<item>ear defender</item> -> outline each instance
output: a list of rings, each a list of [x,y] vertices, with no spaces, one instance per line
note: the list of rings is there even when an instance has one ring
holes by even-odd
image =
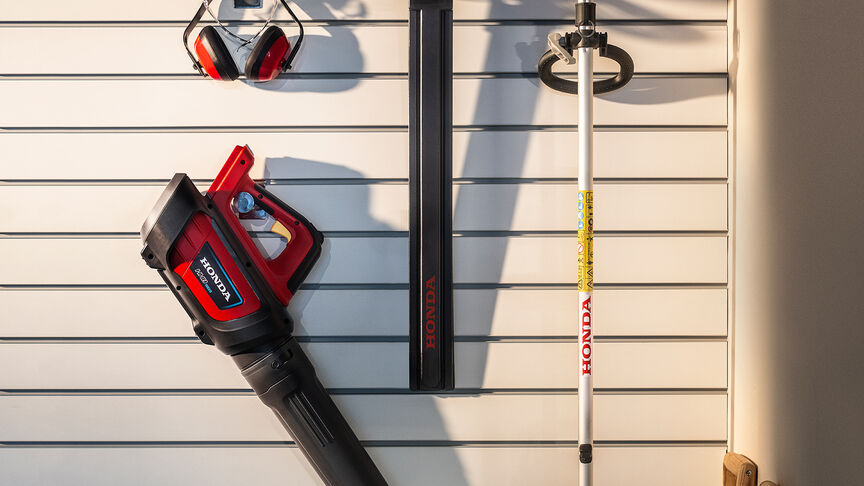
[[[280,28],[274,25],[268,25],[273,15],[252,38],[243,38],[231,32],[213,15],[216,21],[226,34],[237,40],[244,46],[250,44],[254,39],[258,39],[246,63],[244,72],[249,81],[260,82],[272,80],[285,70],[291,69],[293,61],[304,38],[304,26],[285,0],[276,0],[284,7],[298,27],[300,33],[293,46]],[[214,26],[206,26],[201,30],[194,43],[194,54],[188,42],[192,32],[208,9],[209,0],[204,0],[193,18],[185,28],[182,38],[183,44],[194,68],[203,76],[218,80],[233,81],[240,77],[240,72],[224,40]]]
[[[194,49],[201,66],[207,74],[214,79],[230,81],[236,80],[239,76],[239,72],[229,51],[223,40],[213,26],[206,26],[201,31],[194,43]]]
[[[263,33],[248,58],[245,68],[245,75],[250,80],[259,82],[272,80],[280,74],[291,52],[291,46],[283,31],[275,25],[270,25]]]

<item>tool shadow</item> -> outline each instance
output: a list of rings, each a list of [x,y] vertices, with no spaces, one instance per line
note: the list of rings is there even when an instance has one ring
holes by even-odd
[[[289,305],[298,339],[308,344],[347,345],[344,360],[352,367],[379,371],[370,380],[380,385],[358,384],[349,389],[331,386],[345,370],[335,369],[313,351],[309,353],[322,381],[330,390],[345,416],[385,476],[395,485],[410,472],[413,484],[430,486],[444,483],[456,486],[468,486],[460,459],[453,447],[439,447],[449,434],[434,394],[406,394],[408,386],[407,346],[408,320],[407,263],[407,185],[404,180],[382,183],[365,179],[361,172],[339,164],[292,157],[267,157],[264,162],[264,177],[268,188],[325,233],[322,255],[309,277]],[[372,199],[405,198],[396,208],[372,207]],[[369,245],[386,248],[393,254],[377,255],[353,250]],[[437,467],[425,477],[415,471],[426,471],[431,456]],[[401,155],[407,165],[408,153]]]
[[[360,73],[364,71],[365,61],[358,42],[351,26],[320,24],[313,25],[308,21],[304,21],[305,37],[293,65],[292,70],[269,82],[255,83],[244,78],[243,82],[258,89],[276,92],[338,92],[352,89],[360,82],[357,78],[336,76],[343,73]],[[303,13],[310,19],[334,18],[334,12],[338,12],[337,18],[361,18],[365,16],[366,7],[364,2],[357,0],[328,0],[312,2],[306,1],[291,6],[301,20]],[[264,8],[248,10],[242,13],[242,21],[223,22],[231,32],[249,37],[258,31],[262,22],[269,16],[272,2],[264,2]],[[222,36],[236,61],[238,68],[242,73],[255,42],[245,46],[229,36]],[[221,19],[237,17],[237,12],[231,0],[224,0],[219,5],[217,14]],[[294,22],[280,21],[276,23],[285,33],[292,45],[296,42],[299,32]],[[329,77],[318,82],[309,82],[308,77],[317,77],[322,75]],[[212,21],[209,14],[205,14],[204,20]],[[250,27],[249,22],[259,22]],[[287,17],[280,13],[280,18]],[[281,4],[276,10],[282,9]]]

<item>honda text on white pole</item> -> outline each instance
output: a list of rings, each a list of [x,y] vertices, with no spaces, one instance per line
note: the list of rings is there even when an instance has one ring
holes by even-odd
[[[632,59],[623,49],[607,44],[607,35],[596,31],[596,3],[580,0],[576,4],[576,32],[562,34],[552,33],[548,38],[550,50],[543,55],[538,66],[539,75],[544,84],[557,91],[570,94],[578,94],[578,132],[579,136],[578,167],[577,231],[579,311],[579,386],[578,390],[579,406],[578,436],[579,450],[579,486],[593,486],[593,463],[593,323],[592,308],[593,286],[593,247],[594,213],[593,190],[593,96],[619,89],[628,83],[633,76],[634,66]],[[619,73],[614,77],[595,82],[593,78],[593,53],[596,48],[601,57],[610,58],[619,64]],[[568,64],[575,64],[574,49],[578,57],[578,80],[574,82],[560,77],[552,72],[553,65],[560,60]]]

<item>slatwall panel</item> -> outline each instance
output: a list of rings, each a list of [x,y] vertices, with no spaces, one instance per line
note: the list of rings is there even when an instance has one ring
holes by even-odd
[[[249,144],[257,156],[252,175],[309,217],[328,237],[321,261],[290,306],[300,337],[324,382],[393,485],[573,485],[577,460],[574,212],[577,143],[576,100],[541,87],[534,73],[549,30],[564,30],[572,17],[572,0],[455,0],[454,239],[457,391],[441,395],[407,392],[407,9],[404,0],[297,1],[309,35],[294,73],[268,85],[222,84],[196,78],[178,41],[183,27],[197,0],[46,2],[5,4],[0,19],[0,215],[0,442],[0,483],[17,485],[234,484],[278,477],[297,485],[321,484],[271,412],[259,403],[228,359],[196,341],[185,313],[139,257],[139,226],[173,172],[185,172],[205,188],[235,144]],[[726,445],[727,405],[727,8],[725,0],[601,0],[597,9],[611,40],[633,54],[638,74],[629,86],[596,102],[597,252],[597,484],[712,485]],[[239,33],[254,31],[266,12],[215,5]],[[261,237],[262,252],[274,251],[277,239]],[[598,71],[614,69],[601,60]]]

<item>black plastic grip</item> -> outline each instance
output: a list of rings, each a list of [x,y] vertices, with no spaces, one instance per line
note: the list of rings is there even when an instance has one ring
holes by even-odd
[[[619,65],[619,72],[611,78],[595,81],[593,87],[593,94],[602,94],[614,91],[623,87],[632,79],[634,72],[634,64],[630,55],[622,49],[613,45],[609,45],[600,49],[599,56],[615,60]],[[549,49],[541,58],[538,64],[538,71],[541,81],[549,87],[557,91],[572,94],[578,94],[578,82],[565,79],[553,74],[552,67],[560,58]]]
[[[327,486],[386,486],[387,483],[317,377],[313,366],[296,340],[292,337],[274,349],[258,353],[249,353],[233,356],[243,375],[263,402],[274,411]]]

